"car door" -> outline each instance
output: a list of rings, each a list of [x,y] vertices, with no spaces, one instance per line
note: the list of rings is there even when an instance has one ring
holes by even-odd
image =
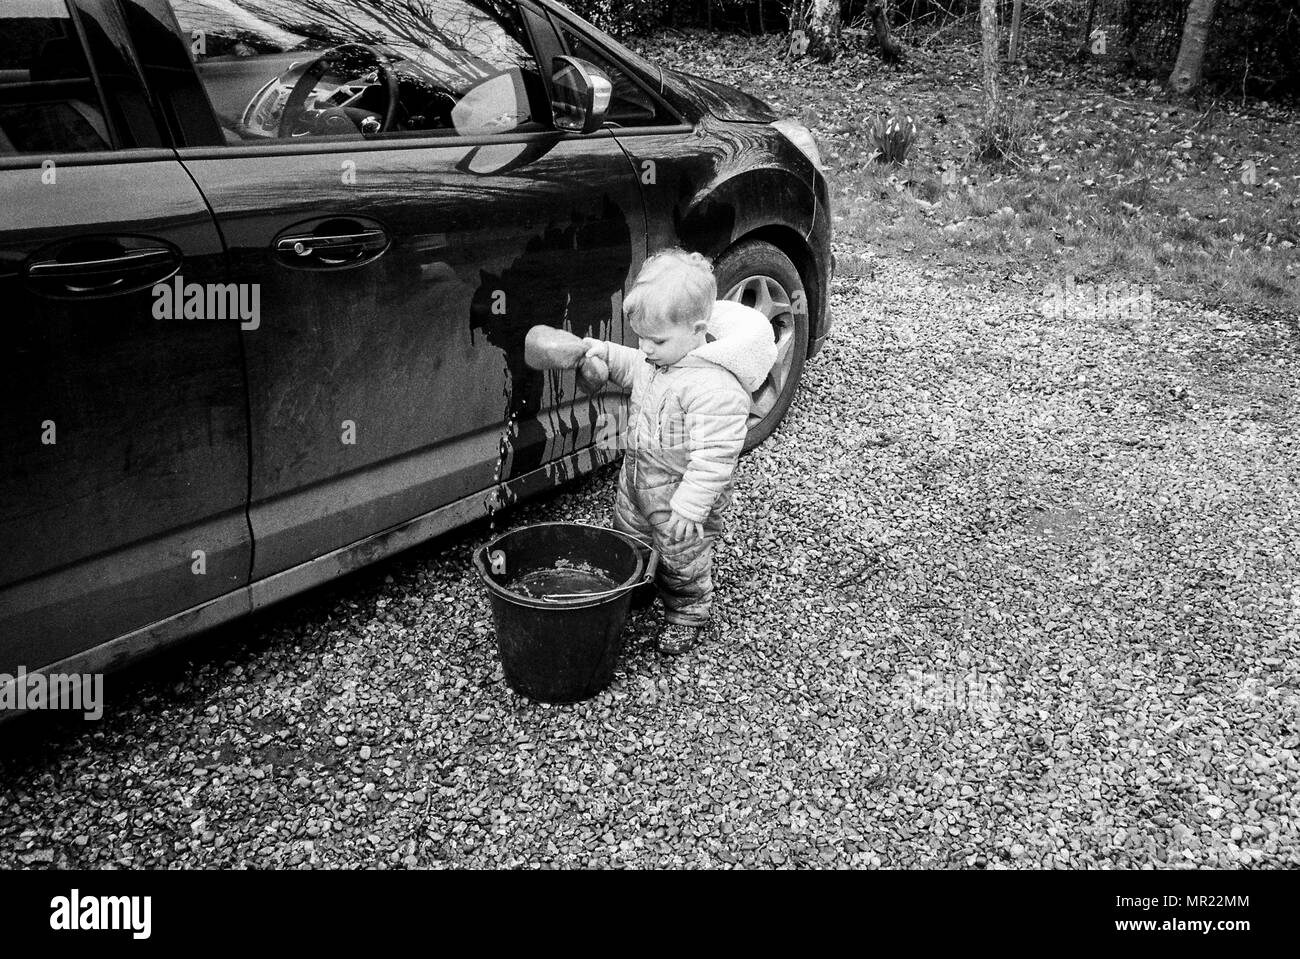
[[[254,579],[269,576],[431,511],[540,470],[547,483],[565,478],[569,454],[589,446],[601,403],[577,392],[573,374],[531,372],[523,363],[523,336],[538,322],[596,336],[621,335],[621,296],[645,252],[645,218],[634,169],[607,131],[584,137],[552,128],[543,67],[554,50],[535,51],[520,7],[497,0],[318,0],[309,4],[199,0],[172,0],[178,35],[189,40],[198,76],[221,130],[196,134],[179,155],[218,217],[236,278],[259,289],[260,325],[245,338],[250,397]],[[506,461],[497,462],[505,431]]]
[[[180,279],[205,286],[224,281],[224,254],[213,217],[156,124],[116,4],[102,0],[26,0],[0,7],[0,298],[6,326],[0,365],[0,673],[39,668],[129,634],[106,654],[136,652],[189,626],[215,621],[246,607],[251,544],[247,521],[247,413],[238,323],[181,314],[162,319],[154,284]]]

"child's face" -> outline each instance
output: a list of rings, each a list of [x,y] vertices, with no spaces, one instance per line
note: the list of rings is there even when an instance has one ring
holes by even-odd
[[[670,366],[704,343],[707,321],[699,320],[694,323],[677,323],[662,319],[653,320],[644,317],[632,323],[632,328],[639,339],[639,347],[649,360],[659,366]]]

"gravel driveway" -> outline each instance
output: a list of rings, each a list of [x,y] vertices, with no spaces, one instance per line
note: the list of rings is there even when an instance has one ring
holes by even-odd
[[[631,621],[628,653],[611,689],[584,705],[545,708],[517,697],[500,680],[487,604],[468,561],[486,526],[448,537],[107,682],[103,722],[25,720],[0,730],[0,866],[721,866],[1190,867],[1300,865],[1297,747],[1300,743],[1300,587],[1295,325],[1156,302],[1153,316],[1046,319],[1037,312],[1041,289],[1004,282],[956,287],[915,263],[848,256],[831,305],[838,323],[779,436],[742,461],[733,522],[720,555],[720,638],[675,662],[652,652],[653,611]],[[615,473],[608,469],[548,499],[519,508],[506,521],[608,521]]]

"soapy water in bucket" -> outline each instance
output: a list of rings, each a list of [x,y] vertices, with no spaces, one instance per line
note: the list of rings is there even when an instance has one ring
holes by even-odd
[[[562,559],[557,561],[555,567],[533,570],[518,577],[507,584],[506,589],[534,599],[579,598],[584,594],[600,594],[616,589],[618,584],[603,571],[585,562],[575,562]]]

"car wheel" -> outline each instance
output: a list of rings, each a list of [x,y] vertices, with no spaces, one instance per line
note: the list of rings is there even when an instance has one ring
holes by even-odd
[[[754,393],[744,450],[749,451],[769,437],[787,413],[798,385],[807,354],[809,337],[807,296],[800,275],[791,260],[777,247],[767,242],[750,240],[739,244],[726,252],[714,262],[720,296],[760,310],[771,323],[777,348],[777,361],[764,384]]]

